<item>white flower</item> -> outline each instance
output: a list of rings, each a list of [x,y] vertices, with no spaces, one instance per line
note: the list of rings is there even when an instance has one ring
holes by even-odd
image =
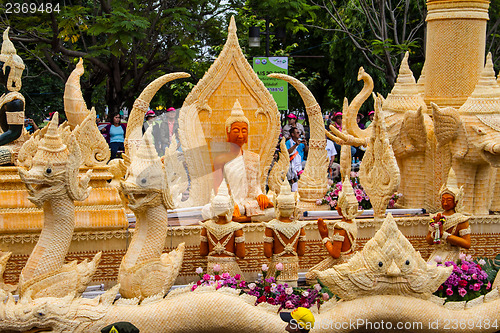
[[[203,268],[202,267],[198,267],[195,272],[198,274],[202,274],[203,272]]]
[[[465,260],[466,256],[464,253],[460,253],[459,255],[459,259],[461,260]]]
[[[303,298],[304,297],[308,297],[309,293],[310,292],[304,291],[302,293]]]
[[[276,293],[277,289],[277,285],[276,283],[272,283],[271,286],[270,290],[272,293]]]
[[[319,284],[315,284],[314,287],[315,290],[320,291],[321,289],[321,285]]]
[[[478,262],[481,266],[486,264],[486,261],[484,259],[480,259]]]
[[[277,271],[282,271],[283,269],[283,264],[281,263],[276,264],[276,267],[275,267]]]
[[[285,289],[285,292],[287,295],[291,295],[293,292],[293,287],[289,287]]]
[[[434,261],[437,263],[441,263],[442,262],[442,258],[438,255],[436,257],[435,255]]]
[[[263,264],[262,267],[262,271],[267,272],[269,268],[267,264]]]
[[[472,256],[471,255],[467,255],[466,257],[466,261],[471,261],[472,260]]]
[[[250,283],[248,286],[250,290],[254,290],[256,288],[256,284],[254,283]]]
[[[322,204],[322,200],[321,199],[317,199],[316,202],[317,205],[321,205]]]
[[[218,264],[216,264],[213,266],[213,270],[215,274],[216,273],[220,272],[221,268],[222,267]]]

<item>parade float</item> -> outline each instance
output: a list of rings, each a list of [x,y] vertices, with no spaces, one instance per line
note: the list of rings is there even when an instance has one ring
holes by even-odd
[[[179,114],[179,144],[175,140],[160,159],[149,131],[142,132],[143,119],[156,92],[167,82],[189,76],[185,73],[170,73],[150,83],[137,99],[129,118],[124,158],[107,164],[109,153],[95,123],[95,111],[86,107],[78,85],[84,68],[81,61],[66,83],[65,112],[69,121],[59,125],[57,113],[47,127],[30,136],[22,131],[0,150],[6,166],[0,167],[0,251],[0,331],[93,332],[115,322],[128,321],[144,332],[283,331],[285,326],[278,313],[308,303],[318,324],[312,332],[390,330],[428,332],[450,329],[460,332],[498,332],[500,309],[500,281],[486,281],[481,265],[500,253],[500,218],[489,211],[500,211],[500,89],[490,56],[483,55],[488,1],[428,1],[426,63],[417,83],[408,65],[408,54],[402,62],[396,84],[388,96],[374,96],[374,123],[364,131],[356,126],[356,114],[363,103],[369,103],[375,87],[367,69],[360,68],[358,78],[364,86],[352,102],[344,101],[344,131],[325,131],[320,106],[305,85],[288,75],[270,74],[291,84],[302,97],[311,127],[309,158],[294,195],[285,180],[289,158],[287,150],[282,148],[279,162],[270,167],[280,131],[279,113],[274,100],[243,55],[238,42],[234,17],[230,21],[227,41],[218,58],[186,98]],[[328,189],[325,134],[344,147],[364,145],[367,149],[358,176],[373,205],[373,217],[359,216],[349,182],[350,157],[341,161],[344,186],[339,197],[339,219],[331,217],[320,204]],[[19,90],[22,67],[6,32],[0,62],[18,68],[5,79],[9,93],[1,102],[7,121],[1,130],[17,129],[25,106]],[[385,214],[388,202],[396,190],[404,194],[398,203],[401,207],[422,209],[438,215]],[[466,282],[454,291],[449,278],[459,270],[474,272],[477,283]],[[107,291],[91,299],[80,297],[87,285],[103,282]],[[316,286],[304,289],[290,288],[302,273]],[[479,297],[454,299],[451,294],[477,292]],[[324,221],[309,220],[304,212],[325,214]],[[127,217],[135,220],[135,227],[130,229]],[[171,290],[172,284],[188,286]],[[187,220],[204,221],[187,225]],[[189,198],[180,199],[188,189]],[[444,257],[456,264],[444,263]]]

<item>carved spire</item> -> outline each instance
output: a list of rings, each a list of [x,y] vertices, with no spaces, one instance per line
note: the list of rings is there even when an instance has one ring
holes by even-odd
[[[342,211],[343,216],[347,219],[351,220],[360,215],[362,212],[358,212],[358,208],[359,204],[357,200],[355,195],[354,190],[351,184],[349,175],[344,178],[342,185],[342,190],[338,196],[338,204]]]
[[[78,125],[80,125],[89,113],[87,106],[83,98],[80,85],[80,76],[84,74],[83,60],[81,57],[75,68],[70,75],[65,85],[64,98],[64,108],[71,130],[72,130]]]
[[[396,112],[414,111],[422,106],[424,111],[427,109],[426,105],[417,88],[417,84],[410,68],[408,64],[409,52],[406,52],[400,67],[396,83],[391,92],[384,101],[383,106],[383,111]]]
[[[10,29],[8,26],[3,35],[3,41],[1,49],[0,57],[0,61],[5,62],[2,69],[5,75],[7,67],[10,67],[10,70],[7,81],[7,89],[10,91],[20,91],[22,83],[21,80],[22,71],[24,70],[25,66],[22,58],[18,56],[14,44],[10,40],[8,34]]]
[[[490,114],[500,114],[500,87],[496,79],[492,59],[491,53],[488,53],[485,66],[479,77],[479,80],[472,94],[463,105],[459,109],[459,114],[473,114],[477,115]]]
[[[226,215],[228,222],[231,218],[233,213],[234,203],[229,193],[229,190],[225,179],[223,179],[217,193],[211,202],[211,206],[214,216]]]
[[[416,84],[418,93],[420,93],[422,97],[424,97],[425,91],[425,78],[426,66],[424,61],[424,64],[422,68],[421,74]]]

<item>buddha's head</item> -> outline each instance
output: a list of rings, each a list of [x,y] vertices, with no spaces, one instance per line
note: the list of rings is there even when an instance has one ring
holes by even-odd
[[[0,58],[1,82],[6,85],[7,90],[12,91],[19,91],[21,88],[21,79],[22,73],[25,67],[22,59],[18,56],[15,48],[13,44],[10,40],[8,36],[9,28],[7,28],[3,35],[3,41],[1,49]]]
[[[454,170],[450,168],[446,184],[443,184],[439,194],[441,198],[441,203],[442,207],[445,211],[454,210],[458,211],[462,205],[463,193],[463,186],[459,188],[457,182]]]
[[[243,112],[240,104],[237,99],[231,111],[231,114],[226,121],[225,126],[227,137],[227,141],[235,144],[241,147],[248,141],[249,122]]]

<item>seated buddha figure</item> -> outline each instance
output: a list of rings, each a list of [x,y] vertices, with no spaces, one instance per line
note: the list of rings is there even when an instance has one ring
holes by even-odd
[[[225,180],[220,185],[217,195],[212,200],[210,204],[213,218],[202,223],[200,250],[201,256],[208,256],[207,270],[208,274],[214,274],[213,268],[217,263],[221,268],[220,273],[228,273],[232,275],[239,274],[243,276],[235,257],[244,258],[245,254],[245,239],[242,229],[244,225],[232,221],[234,203],[230,195]]]
[[[304,228],[305,222],[296,221],[298,192],[291,192],[291,188],[286,178],[285,178],[276,201],[276,212],[277,218],[265,223],[264,250],[264,255],[271,259],[270,267],[268,272],[268,276],[274,276],[277,263],[283,264],[283,269],[277,279],[277,283],[286,283],[290,286],[297,286],[299,263],[299,257],[304,255],[305,251],[305,242],[306,236]]]
[[[243,145],[248,142],[249,122],[243,112],[238,99],[234,105],[230,116],[225,123],[225,128],[229,145],[229,151],[216,157],[214,160],[215,184],[214,188],[217,188],[221,181],[225,178],[235,202],[233,216],[233,220],[237,222],[260,221],[268,221],[274,217],[274,209],[271,208],[273,205],[269,199],[262,191],[260,181],[260,155],[247,150],[243,150]]]
[[[21,76],[25,66],[22,59],[18,56],[15,48],[8,36],[9,27],[4,31],[0,57],[0,83],[6,87],[7,92],[0,97],[0,126],[3,132],[0,136],[0,164],[9,164],[14,163],[15,156],[19,148],[12,146],[13,141],[17,139],[21,136],[24,124],[24,113],[25,101],[23,96],[19,91],[21,88]]]
[[[358,210],[358,202],[355,196],[353,188],[350,181],[349,176],[346,176],[342,185],[342,190],[339,194],[336,209],[338,213],[342,218],[341,221],[336,221],[333,226],[334,230],[333,235],[329,238],[329,231],[327,225],[322,219],[317,219],[318,230],[320,235],[329,255],[328,257],[310,269],[306,274],[306,281],[311,284],[317,283],[316,276],[313,271],[322,271],[331,268],[335,265],[347,262],[352,257],[356,245],[357,231],[357,226],[355,218],[361,214]]]
[[[444,211],[433,216],[429,224],[429,229],[426,238],[427,243],[434,246],[434,250],[431,255],[428,261],[431,264],[436,264],[435,258],[439,256],[442,262],[451,261],[455,261],[459,258],[460,248],[469,249],[471,245],[471,230],[468,221],[470,217],[459,213],[462,205],[463,193],[463,187],[458,188],[456,177],[453,169],[451,167],[446,184],[443,185],[440,191],[441,200],[441,204]]]

